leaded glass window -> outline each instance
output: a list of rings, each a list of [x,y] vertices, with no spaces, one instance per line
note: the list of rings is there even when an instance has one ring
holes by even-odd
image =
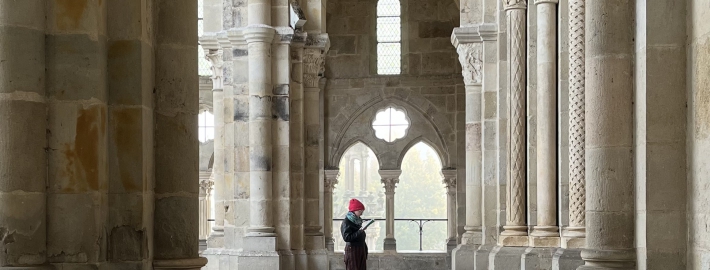
[[[399,0],[379,0],[377,7],[377,73],[383,75],[401,74],[401,6]]]

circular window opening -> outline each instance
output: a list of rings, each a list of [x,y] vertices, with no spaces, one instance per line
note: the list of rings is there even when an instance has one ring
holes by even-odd
[[[396,109],[391,106],[377,113],[372,124],[377,138],[382,139],[388,142],[392,142],[396,140],[404,137],[409,126],[409,122],[404,111]]]

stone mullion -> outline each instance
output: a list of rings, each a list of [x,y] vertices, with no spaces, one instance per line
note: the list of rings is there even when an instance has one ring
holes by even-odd
[[[565,236],[573,238],[583,238],[585,234],[585,111],[585,87],[584,83],[585,77],[585,0],[569,0],[569,96],[569,139],[570,143],[569,154],[569,226],[565,231]]]
[[[526,215],[526,201],[525,197],[526,183],[526,135],[526,112],[525,108],[526,61],[525,55],[526,45],[526,14],[527,4],[525,0],[506,0],[505,6],[507,18],[508,30],[509,76],[510,95],[509,114],[510,128],[508,137],[510,145],[508,160],[507,198],[506,209],[506,224],[503,228],[502,236],[527,236]],[[504,245],[527,245],[527,241],[520,239],[510,241],[503,237],[499,241]]]
[[[325,243],[327,250],[332,251],[334,250],[333,211],[333,191],[334,187],[338,184],[338,178],[340,174],[340,170],[324,170],[325,177],[324,182],[324,227]]]
[[[635,229],[634,168],[634,122],[633,118],[634,78],[634,0],[597,0],[586,2],[585,29],[589,34],[585,38],[585,115],[591,116],[585,118],[585,177],[588,181],[586,185],[586,246],[580,255],[586,264],[577,269],[636,269]]]
[[[447,244],[447,250],[451,251],[451,250],[455,248],[457,244],[457,232],[456,211],[457,177],[456,179],[457,171],[455,170],[442,170],[442,183],[445,185],[447,197],[447,231],[448,235]]]
[[[379,170],[379,173],[382,178],[381,181],[385,189],[386,201],[386,236],[384,240],[384,248],[385,252],[392,252],[396,251],[396,243],[394,227],[394,198],[396,186],[399,182],[399,177],[401,174],[401,170]]]
[[[533,246],[558,246],[559,242],[556,210],[557,210],[556,190],[557,180],[557,114],[557,73],[556,40],[557,28],[556,11],[557,0],[536,0],[537,22],[537,107],[536,141],[537,158],[536,162],[537,168],[537,224],[533,227],[531,242]]]
[[[20,269],[43,269],[47,261],[47,211],[46,192],[47,162],[45,150],[47,143],[46,129],[47,125],[47,109],[45,81],[45,24],[46,12],[44,0],[26,0],[22,1],[0,1],[0,32],[4,33],[0,41],[0,59],[4,62],[0,66],[0,125],[0,194],[0,227],[5,241],[0,241],[0,249],[4,251],[0,256],[0,268],[23,267]],[[9,231],[13,238],[4,238]]]
[[[174,0],[159,0],[154,3],[155,27],[155,76],[154,109],[155,171],[155,203],[154,254],[153,269],[199,269],[205,265],[207,260],[198,256],[198,222],[190,222],[199,219],[199,187],[195,180],[199,178],[198,161],[197,127],[198,97],[198,82],[196,74],[198,69],[196,56],[197,44],[197,36],[183,33],[197,33],[195,21],[197,5],[195,1],[183,0],[176,4]],[[176,16],[174,14],[191,14],[193,17]]]

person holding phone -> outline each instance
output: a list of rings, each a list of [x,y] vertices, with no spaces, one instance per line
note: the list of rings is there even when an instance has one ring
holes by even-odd
[[[346,270],[366,270],[366,264],[368,253],[368,248],[366,242],[366,231],[367,226],[363,226],[363,221],[361,217],[365,209],[364,205],[358,199],[351,199],[348,208],[349,211],[341,224],[341,232],[343,239],[346,243],[344,254],[344,259]]]

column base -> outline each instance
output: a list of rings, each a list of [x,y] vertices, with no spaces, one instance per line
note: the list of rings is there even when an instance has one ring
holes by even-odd
[[[452,237],[454,238],[449,238],[447,241],[447,252],[450,253],[456,248],[457,248],[458,244],[456,237]]]
[[[502,233],[499,237],[498,243],[500,246],[513,247],[525,247],[529,245],[529,241],[530,241],[528,236],[516,236],[502,235]]]
[[[529,239],[529,246],[534,247],[560,247],[560,237],[546,237],[534,236],[530,236]]]
[[[281,260],[278,252],[277,237],[273,236],[262,236],[256,237],[247,235],[244,239],[244,248],[238,255],[238,265],[239,265],[245,268],[254,269],[270,269],[277,270],[281,269]]]
[[[325,237],[325,244],[326,250],[332,253],[333,251],[334,253],[334,239],[331,237]]]
[[[502,236],[527,236],[528,234],[528,227],[526,226],[503,226],[503,230],[501,233]]]
[[[571,249],[581,249],[585,247],[586,242],[586,238],[572,238],[563,236],[561,239],[561,246],[562,248]]]
[[[591,270],[612,269],[616,270],[621,269],[626,269],[631,270],[635,269],[636,263],[636,255],[634,249],[622,250],[600,250],[586,249],[581,252],[581,256],[584,261],[584,265],[580,266],[577,270]]]
[[[325,242],[325,237],[321,234],[322,235],[306,236],[304,239],[304,246],[307,258],[307,269],[328,269],[328,257]]]
[[[483,237],[482,228],[480,227],[471,227],[465,226],[467,227],[464,227],[466,231],[462,236],[462,244],[465,244],[479,246],[483,243]]]
[[[384,241],[384,248],[385,253],[394,252],[396,252],[396,240],[393,238],[385,238]]]
[[[199,270],[207,264],[207,259],[203,257],[196,258],[184,259],[162,260],[157,260],[157,259],[153,261],[153,269],[179,270]]]
[[[531,236],[544,237],[557,237],[560,235],[559,232],[559,228],[556,226],[535,226],[530,234]]]
[[[224,246],[224,227],[218,226],[214,226],[212,227],[212,231],[210,234],[207,239],[207,247],[210,248],[223,248]]]
[[[471,269],[476,269],[475,264],[475,258],[476,252],[478,248],[476,245],[468,244],[459,245],[451,251],[452,270]]]

